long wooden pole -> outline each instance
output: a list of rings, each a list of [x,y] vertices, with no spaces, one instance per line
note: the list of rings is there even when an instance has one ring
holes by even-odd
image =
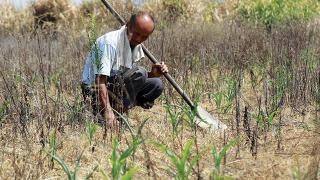
[[[183,98],[192,109],[194,109],[196,108],[194,104],[190,99],[188,96],[175,81],[170,74],[166,73],[164,73],[165,78],[166,78],[175,89]],[[121,24],[121,25],[125,25],[126,23],[125,21],[118,12],[117,13],[113,7],[112,7],[110,3],[105,0],[101,0],[102,2],[106,7],[114,16]],[[146,47],[142,44],[141,45],[143,50],[145,54],[154,64],[158,63],[158,61]]]

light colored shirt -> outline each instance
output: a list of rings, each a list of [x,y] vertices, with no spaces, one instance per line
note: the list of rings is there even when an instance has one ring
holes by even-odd
[[[133,50],[131,50],[129,41],[127,35],[127,30],[126,26],[122,26],[119,30],[113,31],[105,34],[97,39],[90,52],[86,59],[86,61],[82,77],[82,81],[86,84],[94,84],[94,79],[96,74],[105,75],[111,77],[121,72],[125,69],[132,68],[134,64],[140,60],[145,57],[141,45],[137,45]]]

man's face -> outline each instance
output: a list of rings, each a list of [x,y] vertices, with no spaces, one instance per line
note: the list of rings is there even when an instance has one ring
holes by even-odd
[[[130,44],[131,47],[134,47],[140,44],[146,40],[153,31],[154,27],[154,26],[153,22],[149,22],[144,19],[143,18],[137,18],[136,23],[131,25],[130,23],[128,26],[128,37]]]

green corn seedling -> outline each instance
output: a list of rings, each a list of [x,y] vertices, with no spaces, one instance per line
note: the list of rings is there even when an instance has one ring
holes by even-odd
[[[88,139],[90,147],[91,145],[92,147],[92,142],[97,129],[97,125],[96,125],[92,122],[91,121],[87,121],[86,124],[86,135]]]
[[[193,110],[187,107],[188,106],[183,106],[182,109],[183,107],[183,112],[186,114],[188,118],[187,118],[189,126],[192,128],[195,128],[196,126],[196,120],[195,122],[196,114],[196,109]]]
[[[173,172],[169,166],[168,172],[176,179],[180,180],[184,180],[188,179],[192,169],[196,164],[196,163],[200,158],[202,153],[199,154],[193,157],[191,155],[191,148],[193,144],[193,140],[188,140],[185,146],[184,147],[180,157],[174,152],[171,150],[165,145],[157,143],[154,143],[161,151],[167,155],[176,171],[177,172]]]
[[[223,93],[222,92],[219,92],[212,94],[214,102],[215,102],[217,109],[219,109],[220,110],[223,98]]]
[[[50,158],[50,165],[52,169],[54,165],[54,160],[53,156],[57,155],[56,154],[57,150],[57,142],[56,131],[55,129],[51,131],[49,135],[49,154],[52,155]]]
[[[181,114],[182,113],[178,111],[175,111],[175,109],[172,104],[167,103],[164,107],[165,107],[166,111],[169,115],[169,119],[172,126],[172,133],[173,135],[177,135],[179,132],[179,126]]]
[[[253,113],[253,117],[257,120],[255,121],[261,126],[265,126],[265,125],[269,126],[273,124],[274,120],[274,119],[277,115],[279,112],[279,110],[275,111],[274,111],[268,114],[269,115],[264,114],[261,110],[258,114],[259,115],[254,115]]]
[[[296,162],[298,163],[291,168],[292,179],[295,180],[300,180],[304,179],[304,174],[301,169],[301,167],[299,163],[300,162]]]
[[[258,110],[258,113],[256,114],[253,113],[252,115],[253,117],[256,121],[259,126],[263,126],[265,122],[266,116],[262,110]]]
[[[274,111],[270,113],[266,118],[267,118],[267,122],[269,126],[273,124],[274,119],[278,113],[278,111]]]
[[[112,142],[112,152],[110,160],[112,166],[111,175],[112,179],[115,180],[128,180],[132,179],[133,175],[142,169],[139,167],[135,167],[128,169],[127,166],[127,159],[135,152],[137,148],[142,142],[143,141],[139,138],[135,138],[132,144],[128,146],[129,147],[120,154],[116,151],[118,151],[119,143],[118,141],[115,137]],[[105,172],[101,169],[100,168],[100,172],[105,180],[109,179]]]
[[[227,90],[225,96],[224,94],[226,102],[224,108],[224,113],[225,113],[229,112],[232,107],[233,101],[235,97],[235,81],[231,79],[228,79],[227,82]]]
[[[185,105],[181,107],[182,111],[187,117],[187,121],[189,125],[191,128],[195,128],[196,127],[196,123],[197,109],[190,109],[190,107],[186,105]],[[197,107],[199,102],[199,98],[197,98],[194,103],[195,105],[195,107]]]
[[[80,157],[81,157],[80,155],[78,159],[77,159],[75,168],[72,172],[70,169],[62,159],[57,155],[50,154],[53,159],[58,162],[58,164],[62,167],[68,178],[68,180],[76,180],[78,169],[79,171]]]
[[[221,164],[222,160],[231,148],[235,146],[238,142],[238,139],[233,139],[235,140],[232,140],[227,144],[224,146],[220,152],[219,153],[217,149],[214,145],[212,149],[212,154],[214,157],[214,168],[211,174],[211,178],[214,179],[223,179],[224,177],[225,176],[221,176]]]

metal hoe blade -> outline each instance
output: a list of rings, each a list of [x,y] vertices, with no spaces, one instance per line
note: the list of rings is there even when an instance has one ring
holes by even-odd
[[[227,129],[227,126],[225,124],[218,120],[218,118],[214,117],[201,107],[199,105],[197,108],[197,113],[196,122],[199,127],[204,128],[208,128],[212,130],[223,130]]]

